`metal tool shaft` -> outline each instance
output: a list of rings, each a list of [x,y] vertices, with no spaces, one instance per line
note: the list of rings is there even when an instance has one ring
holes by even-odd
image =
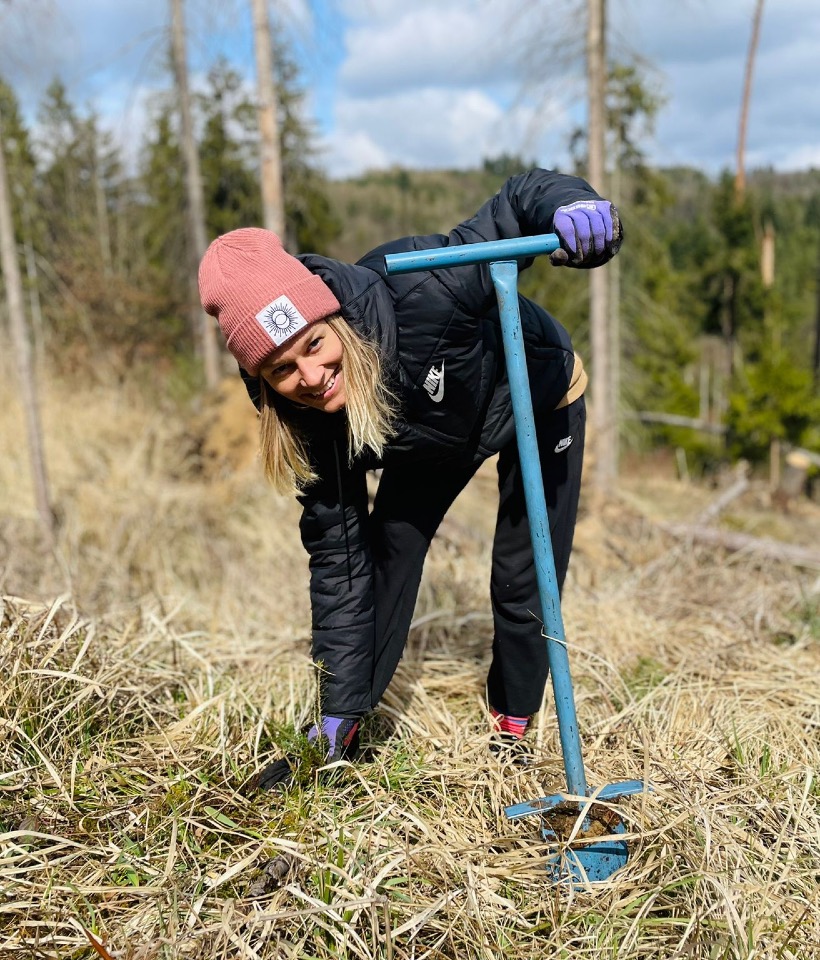
[[[533,236],[482,242],[474,244],[462,244],[449,247],[390,254],[385,257],[387,272],[392,275],[457,266],[511,259],[524,259],[553,252],[561,245],[556,234],[543,234]]]
[[[501,325],[523,482],[545,633],[568,791],[577,796],[586,796],[587,788],[563,623],[543,482],[518,304],[517,285],[518,267],[514,261],[491,262],[490,272],[499,302]]]

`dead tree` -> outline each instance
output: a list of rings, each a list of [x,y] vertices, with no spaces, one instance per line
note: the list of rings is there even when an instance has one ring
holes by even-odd
[[[758,45],[764,0],[757,0],[753,20],[752,29],[747,58],[739,122],[735,184],[735,196],[737,201],[742,200],[745,192],[745,151],[749,108],[755,57]]]
[[[258,103],[257,107],[260,137],[260,172],[263,206],[263,222],[265,227],[283,238],[285,229],[281,159],[278,116],[279,106],[277,93],[273,75],[272,52],[273,46],[266,0],[252,0],[254,27]]]
[[[20,393],[25,416],[28,446],[36,504],[49,549],[55,547],[55,520],[50,499],[43,447],[42,432],[31,347],[25,320],[23,304],[23,288],[16,248],[11,207],[11,197],[6,166],[2,130],[2,117],[0,117],[0,265],[5,283],[6,297],[14,352],[20,385]]]
[[[610,317],[610,283],[605,271],[598,269],[590,271],[590,325],[591,359],[594,386],[591,419],[595,455],[592,479],[594,489],[600,494],[613,492],[617,478],[617,399],[613,395]],[[602,194],[606,194],[605,177],[605,129],[606,49],[606,0],[588,0],[587,43],[588,113],[588,176],[592,186]]]
[[[188,78],[183,0],[171,0],[171,23],[172,57],[181,128],[181,143],[185,166],[188,224],[188,246],[190,260],[189,279],[189,306],[192,331],[198,331],[206,385],[210,389],[217,385],[219,378],[219,365],[217,339],[213,320],[201,310],[197,288],[197,272],[199,263],[207,247],[203,193],[198,152],[194,134]]]
[[[813,375],[815,386],[820,388],[820,245],[818,248],[818,257],[816,273],[816,294],[815,317],[814,343],[813,362]]]

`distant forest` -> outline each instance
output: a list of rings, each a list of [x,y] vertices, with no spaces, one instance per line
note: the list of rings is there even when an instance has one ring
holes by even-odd
[[[620,408],[624,441],[640,448],[673,443],[701,466],[740,457],[763,462],[773,440],[820,452],[820,170],[783,174],[768,170],[750,172],[744,196],[737,198],[729,171],[714,179],[695,169],[653,169],[639,152],[621,147],[608,195],[617,197],[627,237],[621,254],[609,267],[618,319]],[[188,308],[191,293],[182,160],[171,93],[156,101],[135,169],[127,166],[121,149],[101,127],[97,117],[71,103],[63,83],[54,81],[41,103],[35,132],[25,123],[13,89],[0,81],[0,114],[35,355],[52,376],[140,373],[149,383],[160,377],[180,399],[199,389],[201,379]],[[323,174],[312,130],[301,109],[302,93],[294,67],[282,56],[279,83],[287,245],[292,252],[313,251],[353,261],[375,245],[402,234],[446,232],[477,209],[507,177],[533,166],[530,160],[501,152],[473,170],[387,170],[335,182]],[[221,62],[210,73],[207,91],[196,98],[196,123],[209,238],[237,227],[261,223],[256,115],[237,74]],[[522,276],[522,291],[546,305],[570,330],[580,353],[588,355],[587,286],[583,273],[554,269],[543,259]]]

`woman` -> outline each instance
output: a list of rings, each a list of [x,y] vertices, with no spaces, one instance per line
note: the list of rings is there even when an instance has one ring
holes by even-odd
[[[399,662],[410,626],[426,551],[446,511],[482,462],[498,452],[499,505],[492,561],[493,658],[487,681],[488,705],[498,734],[515,741],[523,737],[531,717],[540,707],[548,671],[546,647],[535,612],[540,609],[495,295],[486,264],[390,277],[385,275],[384,254],[556,231],[562,247],[551,256],[554,264],[593,268],[612,258],[622,243],[617,211],[581,179],[540,169],[509,179],[500,192],[449,234],[404,238],[375,249],[353,266],[315,255],[289,256],[274,233],[254,228],[234,231],[214,240],[201,262],[199,280],[203,308],[217,319],[260,415],[262,456],[267,475],[279,490],[295,490],[303,509],[300,532],[310,558],[314,661],[321,666],[320,721],[307,733],[329,761],[355,753],[360,719],[378,704]],[[586,374],[565,330],[540,306],[519,298],[559,587],[566,575],[577,511],[584,440]],[[261,772],[259,786],[269,788],[292,783],[295,760],[285,757]],[[382,467],[378,493],[369,512],[365,472]]]

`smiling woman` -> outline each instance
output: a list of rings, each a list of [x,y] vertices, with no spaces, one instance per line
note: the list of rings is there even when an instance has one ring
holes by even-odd
[[[396,412],[396,401],[383,377],[378,347],[353,332],[349,324],[339,315],[334,315],[306,330],[289,345],[275,352],[260,370],[260,445],[265,473],[275,488],[289,493],[295,485],[300,488],[318,480],[309,458],[300,428],[291,415],[296,408],[313,408],[326,413],[336,413],[344,409],[348,428],[348,453],[351,461],[369,451],[380,459],[393,429],[392,425]]]
[[[289,256],[274,233],[243,228],[216,239],[200,266],[200,290],[204,309],[217,318],[260,414],[262,454],[267,474],[280,490],[297,490],[303,510],[299,531],[310,558],[314,661],[322,667],[319,720],[306,734],[327,761],[353,755],[361,718],[380,702],[401,658],[412,618],[426,553],[441,519],[484,460],[498,453],[499,499],[491,581],[495,634],[487,684],[488,712],[494,733],[518,746],[542,700],[547,674],[547,655],[538,618],[539,601],[494,290],[486,266],[462,266],[431,273],[387,276],[383,258],[389,253],[556,232],[562,247],[551,254],[554,264],[593,268],[612,258],[621,244],[618,212],[581,179],[537,169],[512,179],[471,218],[446,235],[407,237],[373,250],[355,265],[312,255]],[[541,307],[521,297],[521,315],[558,582],[566,575],[577,510],[584,441],[586,377],[565,330]],[[262,787],[287,785],[297,774],[298,760],[284,756],[260,773]],[[383,468],[371,510],[365,472]]]

